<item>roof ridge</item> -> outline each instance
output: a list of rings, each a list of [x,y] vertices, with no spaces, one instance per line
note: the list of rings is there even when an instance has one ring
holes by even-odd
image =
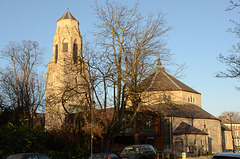
[[[195,93],[202,94],[197,91],[183,82],[181,81],[175,77],[167,73],[167,72],[165,72],[169,76],[169,78],[171,78],[172,79],[172,81],[175,81],[176,80],[175,84],[177,82],[179,82],[180,84],[183,85],[184,87],[187,87],[188,89],[191,89],[187,91],[190,91],[190,92],[195,92]],[[186,91],[183,87],[179,86],[181,88],[181,90],[185,90]],[[172,78],[171,78],[172,77]]]
[[[158,72],[157,70],[151,82],[149,88],[148,86],[147,90],[152,87],[153,84],[157,76]]]
[[[162,71],[165,76],[178,88],[181,90],[183,89],[175,83],[164,71]]]

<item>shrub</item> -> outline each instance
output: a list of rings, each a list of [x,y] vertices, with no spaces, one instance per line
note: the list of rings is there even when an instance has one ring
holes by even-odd
[[[19,126],[4,125],[6,126],[1,126],[0,133],[0,158],[6,158],[8,155],[17,153],[34,152],[45,152],[45,142],[46,134],[40,127],[36,126],[32,128],[31,127],[23,126]]]
[[[83,133],[77,132],[79,133],[75,134],[68,132],[60,131],[50,132],[46,132],[41,128],[37,126],[32,127],[22,126],[18,126],[6,125],[0,127],[0,159],[4,159],[8,156],[12,154],[21,153],[30,153],[28,152],[36,153],[44,153],[48,155],[53,159],[82,159],[86,158],[89,154],[88,147],[89,138]]]

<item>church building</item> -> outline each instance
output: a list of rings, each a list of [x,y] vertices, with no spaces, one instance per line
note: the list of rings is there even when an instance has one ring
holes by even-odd
[[[222,129],[221,120],[210,114],[201,108],[201,94],[195,90],[180,81],[166,72],[159,59],[156,70],[144,80],[140,83],[142,106],[153,112],[157,112],[160,116],[154,116],[156,127],[149,129],[154,129],[155,132],[149,133],[145,130],[139,133],[139,137],[146,143],[150,143],[159,149],[169,149],[173,150],[175,154],[181,155],[182,152],[187,152],[189,156],[197,156],[205,154],[208,152],[212,153],[223,152]]]
[[[201,93],[193,89],[166,72],[159,59],[156,69],[153,73],[140,83],[141,106],[150,109],[158,114],[153,116],[154,120],[154,127],[150,126],[138,133],[139,143],[150,143],[158,149],[172,149],[174,153],[179,154],[186,151],[189,155],[196,156],[205,154],[208,152],[215,153],[223,151],[225,143],[231,143],[231,137],[227,136],[229,130],[223,128],[220,120],[201,108]],[[89,80],[88,66],[82,56],[82,37],[80,33],[78,20],[68,11],[62,17],[57,20],[57,25],[56,32],[53,38],[52,54],[52,58],[47,65],[46,82],[46,102],[45,127],[47,130],[56,129],[61,129],[66,123],[66,115],[77,113],[88,107],[89,88],[88,84]],[[136,138],[136,134],[132,133],[132,128],[128,128],[117,136],[115,142],[120,141],[124,141],[125,139]],[[222,134],[225,134],[224,141]],[[129,108],[132,107],[130,103]]]

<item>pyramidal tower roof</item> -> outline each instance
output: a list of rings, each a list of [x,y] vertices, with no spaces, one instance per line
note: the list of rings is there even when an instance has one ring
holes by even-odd
[[[72,14],[70,11],[68,11],[62,15],[57,21],[64,19],[70,19],[77,20]]]

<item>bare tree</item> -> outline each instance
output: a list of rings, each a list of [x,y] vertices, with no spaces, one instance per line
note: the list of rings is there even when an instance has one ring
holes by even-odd
[[[41,61],[41,56],[43,52],[43,49],[41,49],[36,41],[23,41],[17,42],[11,42],[7,45],[5,49],[1,51],[1,55],[8,63],[5,68],[1,68],[0,73],[0,88],[2,92],[6,102],[5,106],[10,108],[14,113],[11,123],[16,124],[32,124],[33,115],[37,109],[43,108],[44,104],[45,86],[43,78],[37,71],[37,67]]]
[[[106,138],[112,138],[123,129],[122,124],[126,114],[125,115],[126,110],[130,108],[134,113],[129,121],[129,124],[133,123],[138,112],[140,112],[140,107],[141,99],[139,85],[143,80],[145,78],[154,71],[158,57],[163,61],[169,59],[170,55],[169,50],[166,46],[167,45],[165,37],[167,33],[171,28],[168,26],[163,13],[153,14],[149,14],[145,17],[140,14],[138,4],[136,4],[132,9],[119,3],[106,1],[105,5],[101,5],[96,2],[95,9],[95,14],[98,20],[96,24],[96,31],[94,34],[96,38],[96,45],[94,48],[99,51],[95,55],[96,58],[92,64],[89,64],[94,71],[97,78],[94,83],[100,88],[95,93],[96,104],[102,111],[106,112],[109,107],[113,107],[113,116],[107,125],[106,131],[107,131]]]
[[[226,64],[227,68],[225,71],[221,71],[215,76],[220,77],[235,78],[240,76],[240,54],[239,56],[240,50],[240,44],[238,41],[237,44],[233,45],[229,52],[232,54],[226,55],[220,54],[219,57],[219,61],[222,63]],[[231,19],[230,22],[231,22],[236,26],[233,28],[231,28],[227,30],[227,31],[235,34],[238,39],[240,36],[240,23],[237,21]],[[240,4],[240,2],[239,0],[233,1],[235,0],[230,0],[230,4],[228,8],[227,7],[227,11],[231,11],[239,8]],[[236,14],[240,14],[239,12]]]
[[[240,122],[240,112],[229,111],[225,111],[221,114],[224,115],[226,115],[228,120],[230,120],[230,116],[229,116],[231,113],[231,120],[234,122]]]

